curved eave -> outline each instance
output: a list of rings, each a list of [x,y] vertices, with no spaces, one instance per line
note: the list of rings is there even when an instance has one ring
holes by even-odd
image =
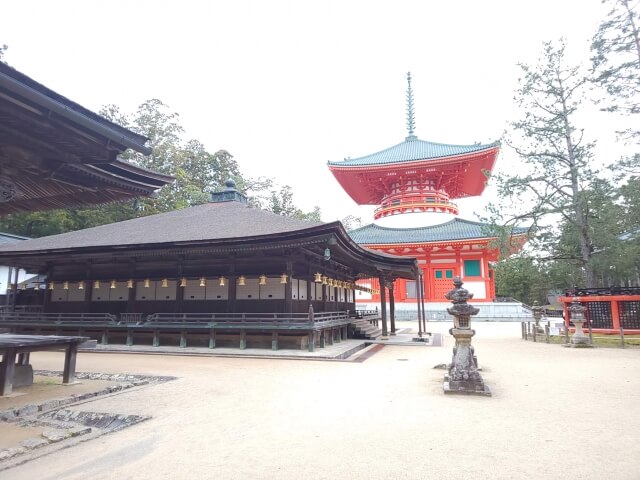
[[[351,165],[329,164],[329,169],[347,194],[359,205],[377,205],[381,203],[384,192],[382,182],[401,176],[417,175],[421,173],[425,175],[433,175],[435,171],[448,176],[453,186],[448,188],[447,192],[452,199],[481,195],[485,188],[487,179],[485,172],[492,172],[499,150],[499,146],[495,145],[489,148],[470,153],[433,159],[408,160],[376,165]],[[376,188],[371,187],[376,184]]]
[[[6,251],[0,253],[0,264],[15,266],[35,268],[52,257],[67,255],[73,255],[76,259],[109,253],[145,255],[157,255],[158,251],[172,251],[188,249],[218,249],[232,251],[239,251],[282,248],[292,244],[300,245],[327,244],[331,237],[335,238],[341,250],[341,254],[353,258],[361,264],[371,264],[370,272],[378,269],[390,272],[397,276],[412,278],[417,266],[416,260],[412,257],[392,255],[373,251],[362,247],[353,241],[339,221],[303,229],[271,234],[210,240],[179,241],[141,244],[78,247],[74,248],[43,249],[32,251]]]
[[[400,247],[413,249],[428,246],[444,245],[479,244],[487,244],[498,237],[472,237],[474,238],[436,240],[432,241],[416,242],[380,243],[362,243],[361,246],[368,248],[379,248],[383,249]],[[512,239],[524,240],[527,235],[526,233],[520,233],[511,235]]]
[[[151,153],[151,149],[145,145],[147,138],[113,123],[59,94],[51,90],[22,73],[0,62],[0,90],[16,96],[38,111],[44,116],[49,117],[53,113],[61,119],[92,133],[98,134],[110,141],[120,146],[120,151],[130,148],[147,156]]]
[[[390,165],[401,163],[419,161],[434,161],[442,159],[453,158],[468,155],[481,154],[490,150],[499,148],[499,142],[495,142],[490,144],[466,145],[438,144],[440,143],[424,141],[413,137],[399,144],[393,146],[378,152],[358,158],[332,162],[332,161],[327,162],[329,166],[343,167],[372,167]]]

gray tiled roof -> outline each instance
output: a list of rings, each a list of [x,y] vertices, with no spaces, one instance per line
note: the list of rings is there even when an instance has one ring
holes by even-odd
[[[9,252],[38,251],[65,248],[136,245],[146,245],[173,242],[182,242],[226,239],[267,235],[307,229],[322,224],[318,222],[308,222],[278,215],[237,202],[209,203],[161,214],[153,215],[62,234],[28,240],[0,247],[0,253]]]
[[[498,142],[490,144],[458,145],[443,144],[420,140],[415,137],[408,137],[404,142],[376,153],[353,159],[346,159],[342,161],[330,161],[328,165],[341,166],[357,166],[391,164],[395,163],[422,160],[428,160],[437,159],[489,150],[498,146]]]
[[[464,240],[482,238],[491,238],[496,236],[490,232],[488,224],[456,218],[441,225],[413,228],[388,228],[370,224],[348,232],[351,237],[356,243],[365,245],[384,244],[401,244]],[[527,228],[515,227],[513,234],[526,234]]]
[[[20,241],[28,240],[30,238],[17,235],[1,232],[0,233],[0,245],[8,244],[13,243]]]

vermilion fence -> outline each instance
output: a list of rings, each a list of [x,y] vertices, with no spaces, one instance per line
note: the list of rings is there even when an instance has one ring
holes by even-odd
[[[577,288],[565,290],[565,295],[559,298],[563,304],[565,324],[573,327],[568,306],[572,301],[577,300],[587,309],[585,313],[586,320],[585,327],[591,326],[593,331],[603,333],[619,333],[622,328],[627,334],[640,334],[640,287],[609,287],[605,288]]]

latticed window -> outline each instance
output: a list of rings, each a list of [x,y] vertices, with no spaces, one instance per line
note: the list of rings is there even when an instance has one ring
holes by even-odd
[[[609,329],[613,328],[612,316],[611,311],[611,306],[610,302],[586,302],[583,304],[587,307],[586,314],[586,320],[591,322],[591,328],[602,328]],[[588,326],[587,322],[586,326]]]
[[[620,319],[620,324],[622,328],[627,329],[640,329],[640,301],[620,301],[618,303]]]

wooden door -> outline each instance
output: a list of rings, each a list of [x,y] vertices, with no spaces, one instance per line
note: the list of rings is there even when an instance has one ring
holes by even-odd
[[[432,298],[427,298],[428,301],[447,301],[445,294],[454,288],[453,283],[453,278],[458,275],[457,265],[453,264],[442,264],[430,267],[430,281]]]

